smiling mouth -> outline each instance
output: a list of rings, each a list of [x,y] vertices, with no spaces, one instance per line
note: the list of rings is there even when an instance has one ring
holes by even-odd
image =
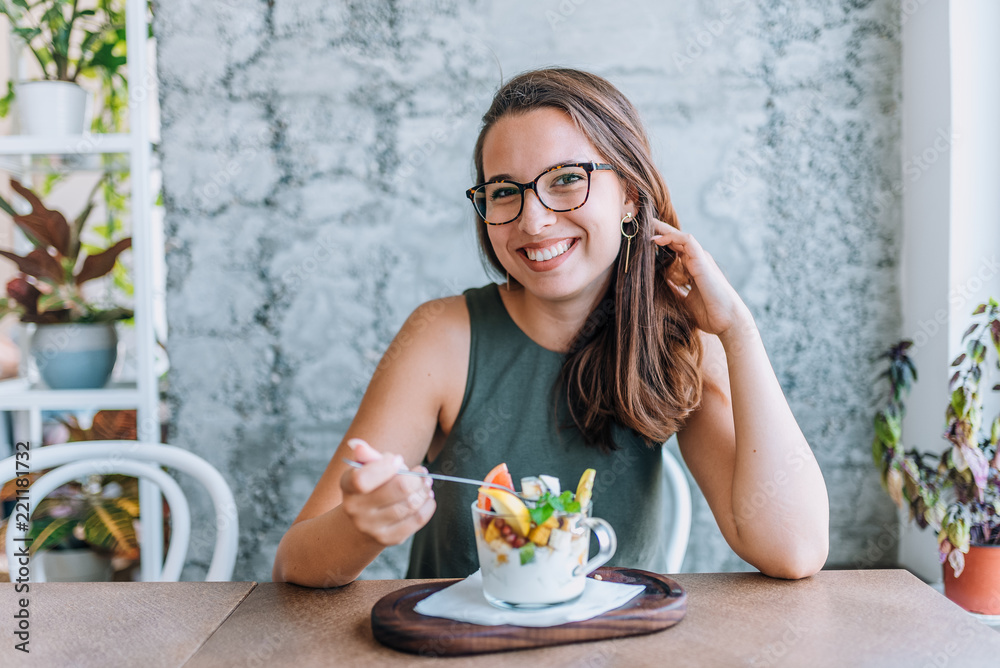
[[[576,243],[576,239],[569,239],[542,249],[524,248],[519,250],[530,260],[536,262],[540,262],[556,258],[564,254]]]

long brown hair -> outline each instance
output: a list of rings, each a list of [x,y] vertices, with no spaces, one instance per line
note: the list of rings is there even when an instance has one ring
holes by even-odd
[[[483,147],[488,130],[502,117],[548,107],[564,110],[600,153],[600,158],[613,165],[632,199],[636,200],[638,235],[632,240],[628,274],[623,269],[626,244],[622,245],[606,294],[595,306],[571,346],[561,371],[558,386],[566,396],[571,417],[588,443],[599,445],[604,451],[615,448],[611,430],[614,423],[635,431],[651,445],[662,443],[680,428],[685,418],[700,404],[702,388],[701,362],[702,348],[693,319],[661,275],[675,258],[669,249],[658,250],[650,241],[653,217],[680,228],[665,182],[652,160],[648,138],[634,106],[608,81],[595,75],[572,69],[543,69],[520,74],[499,89],[483,119],[474,154],[478,183],[484,182]],[[502,276],[506,273],[492,246],[485,224],[479,224],[478,236],[484,260]]]

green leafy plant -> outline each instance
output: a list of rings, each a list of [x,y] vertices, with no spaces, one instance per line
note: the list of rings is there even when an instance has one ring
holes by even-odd
[[[64,215],[45,207],[37,195],[14,180],[10,181],[13,189],[30,203],[32,211],[25,215],[19,215],[8,202],[0,196],[0,208],[10,215],[35,248],[24,257],[7,250],[0,250],[0,255],[14,261],[21,273],[7,284],[7,296],[0,299],[0,317],[15,312],[23,322],[46,323],[70,323],[105,322],[131,318],[134,312],[122,307],[100,308],[86,301],[82,289],[83,284],[111,272],[120,254],[131,246],[131,238],[124,238],[100,252],[86,251],[80,236],[95,205],[95,196],[103,181],[103,177],[91,193],[85,208],[70,224]]]
[[[136,528],[139,516],[138,485],[137,479],[126,475],[110,474],[89,476],[85,479],[64,484],[37,503],[28,535],[31,553],[56,548],[87,547],[99,553],[114,557],[120,570],[139,560],[139,543]],[[70,433],[70,442],[100,440],[134,439],[136,432],[136,410],[106,410],[97,412],[89,429],[82,429],[73,417],[64,422]],[[14,498],[16,481],[10,481],[0,493],[0,498],[7,501]],[[31,483],[45,472],[37,472],[30,475]],[[5,524],[0,534],[0,541],[6,528]]]
[[[917,377],[916,368],[908,354],[912,341],[901,341],[881,357],[888,359],[888,367],[882,375],[889,378],[892,394],[886,406],[876,414],[874,424],[873,458],[880,471],[883,485],[897,506],[908,508],[910,518],[922,528],[930,527],[938,533],[939,555],[942,564],[947,558],[957,576],[961,575],[970,545],[1000,545],[1000,415],[994,418],[987,429],[983,430],[983,397],[980,389],[990,341],[998,357],[996,366],[1000,370],[1000,305],[993,297],[973,310],[974,321],[962,336],[967,348],[951,364],[956,369],[949,382],[950,398],[946,411],[946,427],[943,436],[951,445],[941,454],[913,449],[904,452],[901,443],[905,399]],[[1000,390],[999,383],[992,390]]]
[[[120,68],[125,65],[125,57],[120,48],[125,39],[125,23],[124,2],[120,0],[98,0],[96,7],[80,8],[78,0],[0,0],[0,14],[8,16],[12,33],[21,39],[40,65],[43,79],[74,82],[82,76],[94,76],[99,68],[123,78]]]

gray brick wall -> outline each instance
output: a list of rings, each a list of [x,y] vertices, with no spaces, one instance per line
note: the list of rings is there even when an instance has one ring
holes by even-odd
[[[872,358],[900,332],[897,275],[900,205],[889,189],[900,177],[900,47],[896,2],[685,1],[488,3],[479,1],[349,2],[341,0],[178,0],[156,5],[163,130],[161,147],[167,215],[171,441],[205,456],[231,480],[241,511],[241,551],[234,579],[268,580],[277,543],[315,484],[352,417],[374,365],[409,312],[420,302],[485,283],[463,191],[472,181],[471,151],[480,118],[501,76],[554,63],[588,69],[611,79],[640,107],[683,224],[713,253],[755,314],[782,386],[821,463],[831,492],[831,564],[885,564],[896,556],[885,540],[896,518],[869,462]],[[695,525],[685,570],[713,571],[749,568],[727,548],[702,497],[696,493]],[[399,577],[406,562],[406,546],[389,551],[366,571],[367,577]],[[210,540],[194,543],[186,577],[198,577],[208,565]],[[196,521],[210,518],[204,499],[194,494]]]

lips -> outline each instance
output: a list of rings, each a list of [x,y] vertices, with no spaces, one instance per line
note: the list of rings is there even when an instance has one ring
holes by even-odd
[[[547,271],[554,268],[560,264],[570,255],[577,245],[578,238],[565,238],[554,242],[551,240],[527,245],[518,249],[518,254],[529,268],[535,271]]]
[[[525,248],[523,249],[529,260],[536,261],[545,261],[559,256],[568,251],[572,244],[572,240],[565,240],[541,249]]]

